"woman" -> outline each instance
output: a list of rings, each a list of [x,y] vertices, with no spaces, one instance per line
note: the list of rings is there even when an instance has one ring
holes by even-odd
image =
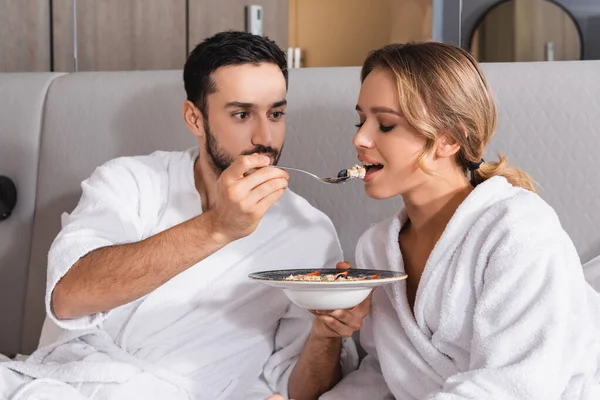
[[[360,238],[356,252],[357,267],[406,271],[409,279],[377,289],[372,300],[372,310],[361,332],[361,342],[368,354],[359,367],[321,399],[600,399],[600,297],[585,283],[578,254],[551,207],[535,194],[533,182],[523,171],[510,167],[502,156],[497,163],[481,159],[496,127],[497,114],[492,95],[482,71],[469,53],[448,44],[430,42],[405,45],[389,45],[369,55],[361,72],[362,85],[356,109],[360,118],[354,142],[360,160],[368,167],[364,182],[366,194],[375,199],[403,197],[404,208],[395,216],[372,227]]]

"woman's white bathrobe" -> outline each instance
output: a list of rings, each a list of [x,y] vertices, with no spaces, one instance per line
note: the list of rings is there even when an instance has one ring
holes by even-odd
[[[361,335],[361,342],[368,354],[357,369],[321,399],[426,399],[430,400],[471,399],[511,399],[534,400],[570,399],[600,399],[600,325],[599,296],[585,282],[577,252],[551,207],[535,194],[512,186],[503,177],[495,177],[479,185],[458,208],[429,257],[418,288],[413,316],[407,301],[405,281],[384,286],[375,290],[371,315],[366,320]],[[357,267],[402,271],[403,263],[397,240],[402,225],[408,218],[403,210],[398,216],[375,225],[361,237],[356,251]]]
[[[46,304],[48,311],[57,324],[68,330],[59,342],[38,350],[24,362],[0,363],[0,399],[83,399],[125,399],[214,400],[263,399],[275,391],[286,395],[289,375],[311,329],[313,315],[293,305],[281,291],[250,280],[247,273],[268,269],[333,267],[343,257],[332,222],[326,216],[300,197],[289,191],[268,211],[253,234],[232,243],[175,277],[143,298],[108,312],[73,320],[61,321],[52,316],[50,300],[53,287],[77,260],[93,249],[121,243],[139,241],[200,214],[203,209],[194,183],[193,166],[197,153],[195,149],[184,152],[158,152],[148,156],[123,158],[111,161],[96,170],[83,184],[83,194],[77,209],[63,220],[63,229],[53,244],[49,257]],[[351,370],[356,351],[351,341],[346,341],[343,366]]]

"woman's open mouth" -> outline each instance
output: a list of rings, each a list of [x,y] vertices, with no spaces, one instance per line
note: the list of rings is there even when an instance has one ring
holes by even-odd
[[[367,182],[371,180],[382,170],[384,166],[381,164],[374,164],[363,162],[363,167],[365,168],[366,172],[365,176],[363,180]]]

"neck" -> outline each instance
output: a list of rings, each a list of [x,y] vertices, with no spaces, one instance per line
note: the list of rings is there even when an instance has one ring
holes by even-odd
[[[473,188],[466,178],[462,175],[454,179],[446,180],[436,180],[435,182],[424,184],[428,186],[419,187],[412,192],[403,196],[406,211],[410,225],[410,229],[414,235],[428,237],[439,238],[450,220],[460,205],[472,191]]]
[[[210,210],[213,206],[216,199],[216,186],[219,175],[208,161],[208,155],[200,151],[200,155],[194,163],[194,176],[195,186],[201,198],[202,208],[203,212]]]

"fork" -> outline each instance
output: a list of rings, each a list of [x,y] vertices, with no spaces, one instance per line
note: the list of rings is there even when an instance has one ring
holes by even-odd
[[[344,183],[353,177],[348,175],[346,169],[340,171],[337,177],[331,177],[321,178],[314,174],[304,170],[296,168],[280,166],[276,165],[269,165],[269,167],[278,168],[286,170],[290,170],[304,173],[308,175],[321,182],[329,184],[340,184]]]

